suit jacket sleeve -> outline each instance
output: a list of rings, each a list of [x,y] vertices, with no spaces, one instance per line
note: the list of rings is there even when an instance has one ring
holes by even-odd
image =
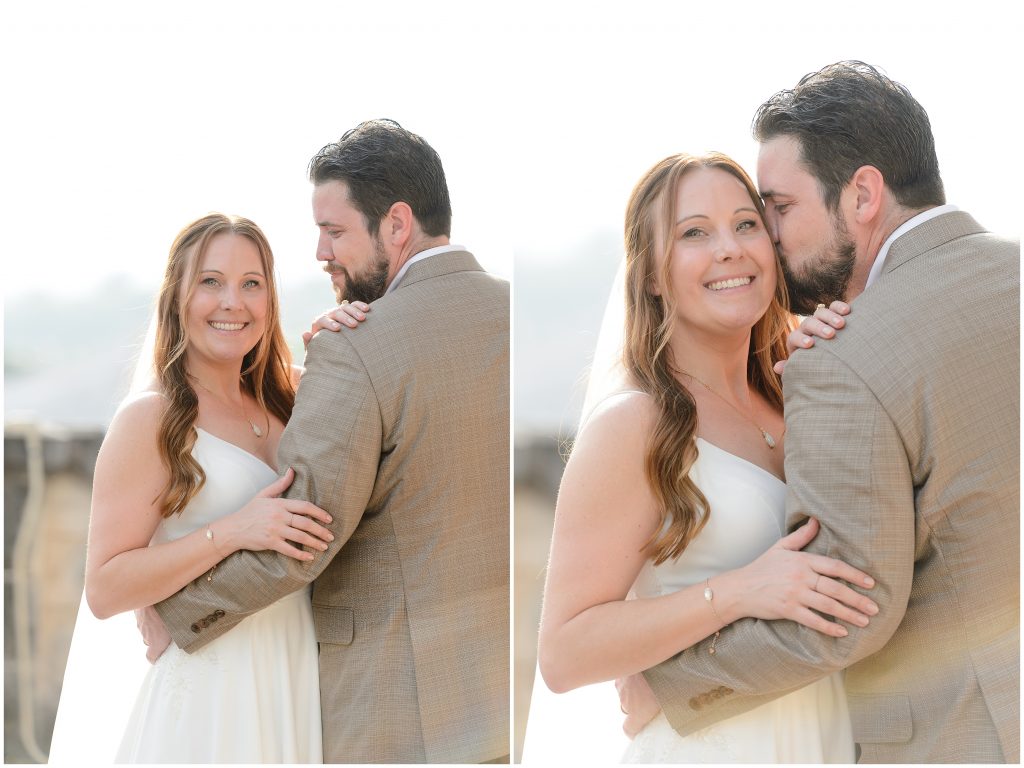
[[[321,332],[311,341],[293,412],[278,449],[279,469],[293,468],[296,476],[286,496],[307,500],[328,511],[334,520],[327,526],[336,538],[308,564],[272,551],[238,551],[220,563],[208,581],[205,575],[156,606],[177,646],[189,652],[199,649],[246,617],[314,580],[348,540],[363,514],[371,494],[378,469],[382,440],[380,408],[368,375],[345,330],[338,333]]]
[[[817,516],[822,528],[807,550],[846,561],[874,577],[877,585],[870,590],[857,587],[879,605],[880,611],[864,629],[848,624],[849,636],[836,640],[791,621],[743,619],[723,629],[713,656],[707,639],[644,673],[671,724],[682,735],[743,712],[803,686],[870,655],[886,643],[904,617],[913,574],[915,530],[914,489],[904,445],[895,427],[869,388],[825,344],[794,355],[785,370],[787,518],[791,527],[809,516]]]

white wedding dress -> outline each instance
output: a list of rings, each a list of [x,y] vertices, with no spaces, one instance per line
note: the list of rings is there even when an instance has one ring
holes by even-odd
[[[613,683],[596,684],[558,696],[548,691],[539,675],[535,680],[522,763],[589,765],[614,763],[853,763],[855,758],[850,722],[841,674],[837,673],[740,715],[722,721],[684,738],[679,736],[660,713],[631,743],[621,734],[622,716]],[[760,467],[698,438],[698,457],[690,474],[709,502],[711,514],[707,524],[679,557],[655,567],[649,560],[637,577],[633,590],[637,598],[653,597],[705,582],[708,577],[749,564],[785,534],[785,484]],[[718,653],[729,653],[726,632],[718,643]]]
[[[120,617],[96,623],[83,604],[72,645],[50,753],[50,762],[84,764],[119,762],[168,763],[322,763],[321,728],[317,650],[308,590],[300,590],[258,612],[190,655],[172,643],[144,677],[126,720],[125,684],[118,680],[121,665],[109,655],[109,640],[130,657],[122,660],[126,679],[133,680],[145,650],[133,621]],[[206,473],[206,483],[181,514],[164,520],[154,534],[153,544],[174,540],[244,506],[258,492],[277,478],[277,473],[256,456],[199,428],[193,454]],[[120,620],[117,635],[105,627],[86,631],[89,626]]]

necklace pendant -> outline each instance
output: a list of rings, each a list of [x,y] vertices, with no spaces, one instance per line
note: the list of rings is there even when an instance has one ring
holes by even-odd
[[[766,443],[770,449],[774,449],[776,446],[776,442],[774,438],[765,430],[761,430],[764,439]]]
[[[258,437],[263,437],[263,430],[258,426],[254,423],[250,422],[251,427],[254,434]]]

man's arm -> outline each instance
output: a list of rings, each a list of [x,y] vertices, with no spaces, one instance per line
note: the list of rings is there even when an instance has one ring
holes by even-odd
[[[293,412],[278,449],[279,469],[293,468],[297,474],[286,496],[308,500],[329,512],[334,520],[327,526],[336,538],[308,564],[272,551],[239,551],[222,561],[208,579],[205,575],[155,607],[177,645],[190,652],[200,648],[254,612],[305,586],[319,575],[348,540],[362,516],[374,486],[381,451],[382,429],[378,404],[366,370],[345,332],[318,335],[311,341]]]
[[[791,525],[812,514],[820,520],[822,530],[806,550],[840,559],[875,577],[876,585],[869,594],[881,609],[866,629],[850,625],[847,638],[832,638],[792,622],[745,619],[724,629],[711,656],[708,640],[643,673],[672,725],[682,736],[745,711],[801,687],[870,655],[887,642],[902,620],[909,596],[913,573],[915,528],[913,483],[904,446],[891,421],[868,387],[827,348],[816,348],[792,357],[785,373],[786,424],[787,517]]]

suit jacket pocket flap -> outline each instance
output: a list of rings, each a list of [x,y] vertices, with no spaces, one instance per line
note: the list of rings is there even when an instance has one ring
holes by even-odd
[[[912,736],[913,724],[909,695],[901,694],[861,695],[847,693],[849,703],[854,741],[860,744],[895,743],[907,742]]]
[[[339,607],[319,605],[314,604],[312,608],[316,639],[321,643],[348,645],[352,643],[354,630],[354,618],[352,609]]]

